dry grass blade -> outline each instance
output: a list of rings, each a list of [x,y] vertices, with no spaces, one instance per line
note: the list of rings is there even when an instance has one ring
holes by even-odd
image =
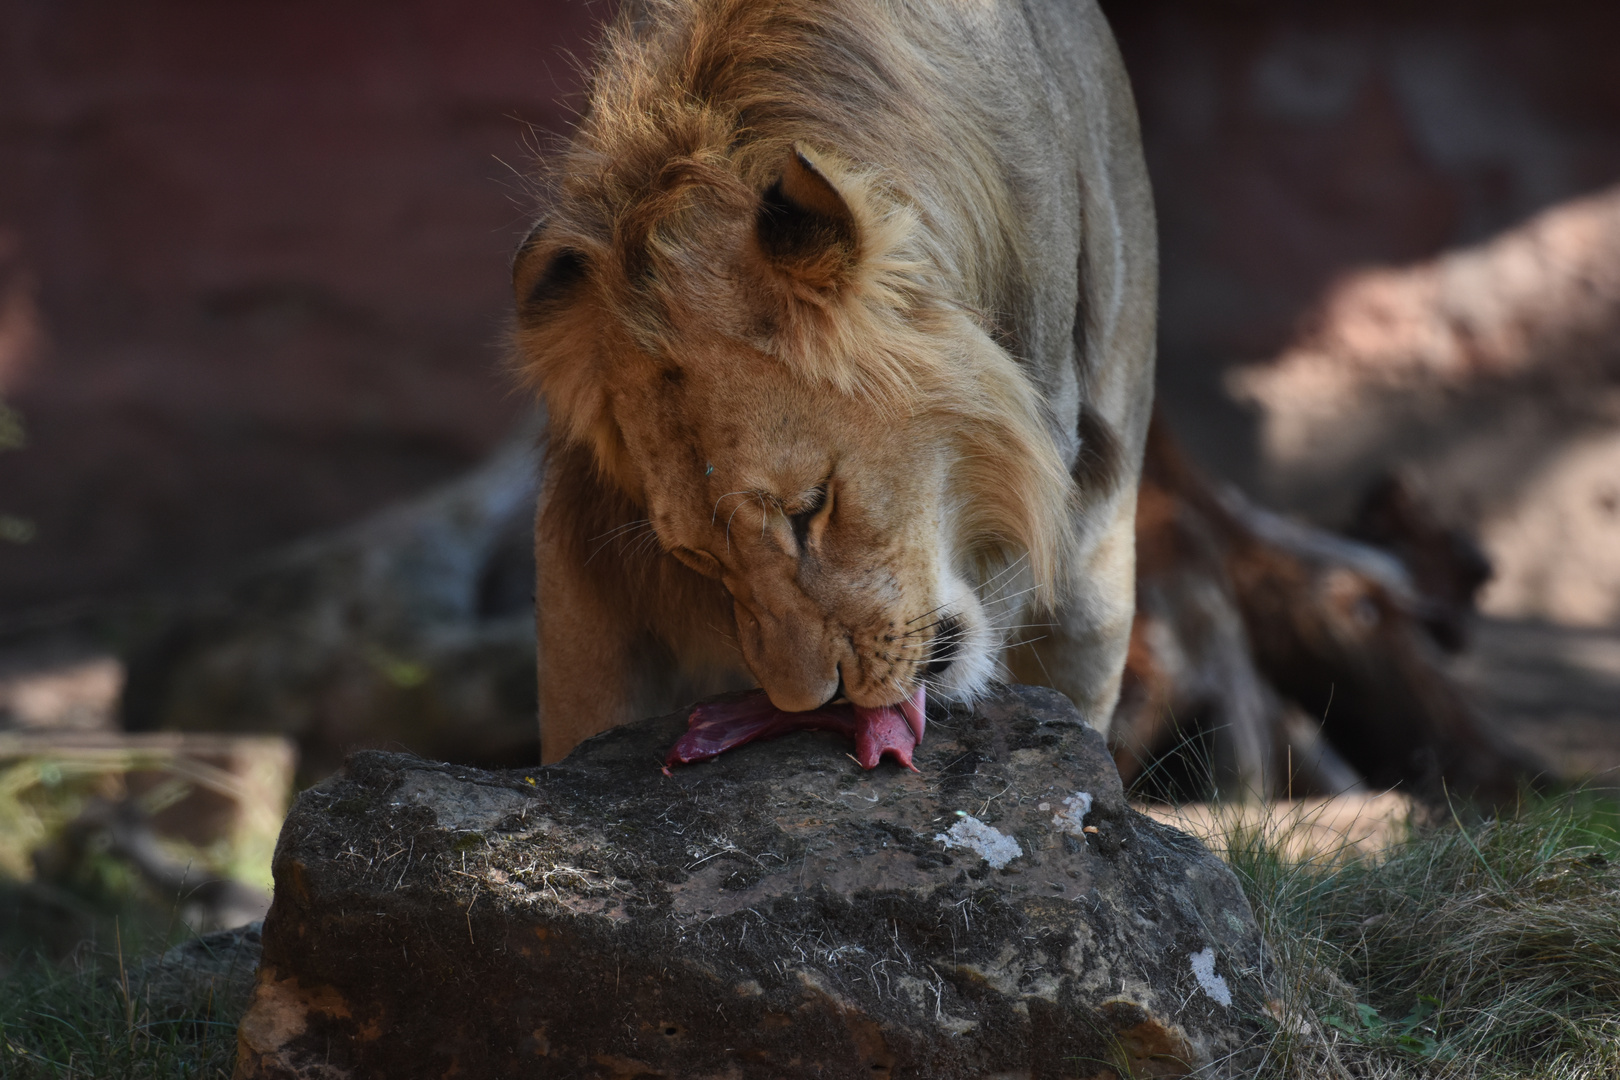
[[[1270,1005],[1273,1038],[1265,1075],[1280,1078],[1350,1077],[1590,1080],[1620,1076],[1620,815],[1614,804],[1580,793],[1528,803],[1510,817],[1466,823],[1453,817],[1417,830],[1374,855],[1348,850],[1295,858],[1285,823],[1258,828],[1243,819],[1217,842],[1244,883],[1271,948],[1278,996]]]

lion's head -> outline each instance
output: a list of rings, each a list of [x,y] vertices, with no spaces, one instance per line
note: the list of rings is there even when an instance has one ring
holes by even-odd
[[[589,448],[602,478],[644,509],[664,553],[729,590],[742,659],[778,708],[815,709],[841,693],[865,707],[897,703],[922,683],[949,699],[970,696],[996,674],[996,655],[1028,594],[1050,602],[1065,584],[1073,538],[1071,484],[1045,425],[1038,394],[965,298],[964,268],[941,265],[926,240],[918,208],[882,178],[787,138],[738,139],[735,120],[692,109],[635,126],[612,114],[612,94],[600,90],[553,195],[551,212],[520,249],[514,270],[520,363],[548,406],[553,440]],[[615,133],[612,146],[593,144],[593,129]]]

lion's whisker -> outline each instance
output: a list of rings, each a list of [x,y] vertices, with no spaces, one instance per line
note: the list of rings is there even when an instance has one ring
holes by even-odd
[[[733,510],[730,516],[728,516],[728,522],[726,528],[726,548],[728,555],[730,550],[729,545],[729,541],[732,522],[736,514],[744,503],[740,503]],[[748,494],[745,492],[739,494]]]
[[[1016,559],[1005,565],[1001,570],[979,585],[980,590],[988,589],[999,579],[1012,572],[1028,561],[1028,553],[1024,552]]]
[[[711,623],[705,623],[705,627],[716,634],[723,640],[725,644],[740,656],[742,655],[739,643],[736,640],[734,634],[727,632],[724,628],[716,626]]]
[[[938,605],[934,608],[924,612],[903,624],[908,626],[941,610],[949,605],[952,601],[945,601]]]
[[[994,605],[1007,605],[1024,596],[1039,590],[1039,586],[1030,586],[1015,592],[1002,594],[984,601],[987,606]]]
[[[1051,622],[1016,622],[1003,625],[996,625],[992,624],[994,629],[1000,632],[1007,632],[1031,629],[1055,629],[1058,624]]]
[[[651,522],[647,519],[639,519],[621,525],[599,536],[591,539],[602,541],[594,547],[585,561],[585,565],[589,564],[603,549],[615,540],[624,541],[634,535],[636,530],[643,528],[651,529]]]
[[[726,498],[735,495],[749,495],[754,494],[752,491],[745,490],[741,491],[735,491],[726,493],[718,497],[711,514],[711,526],[716,522],[719,505]]]
[[[988,589],[993,596],[1002,586],[991,587],[1009,575],[1023,568],[1028,563],[1028,554],[1026,553],[1011,562],[999,572],[986,581],[981,587]]]
[[[609,539],[618,533],[650,525],[650,519],[642,518],[625,522],[591,539],[593,541]]]

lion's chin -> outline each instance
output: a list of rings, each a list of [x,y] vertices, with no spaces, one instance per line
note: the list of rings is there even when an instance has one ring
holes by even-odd
[[[929,685],[932,692],[938,699],[955,703],[971,703],[981,697],[997,681],[998,667],[993,651],[988,649],[965,651],[941,674],[930,679]]]

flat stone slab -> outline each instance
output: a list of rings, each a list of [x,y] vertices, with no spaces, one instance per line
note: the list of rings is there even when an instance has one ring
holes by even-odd
[[[1031,1077],[1241,1075],[1263,1033],[1262,944],[1249,906],[1231,872],[1196,840],[1131,810],[1102,738],[1055,692],[1015,686],[976,707],[932,714],[915,775],[888,764],[863,772],[835,736],[805,732],[662,774],[660,757],[684,727],[679,715],[625,726],[585,743],[559,765],[491,774],[378,751],[354,754],[343,772],[300,796],[282,831],[254,1001],[241,1026],[238,1078],[478,1076],[641,1078]]]

